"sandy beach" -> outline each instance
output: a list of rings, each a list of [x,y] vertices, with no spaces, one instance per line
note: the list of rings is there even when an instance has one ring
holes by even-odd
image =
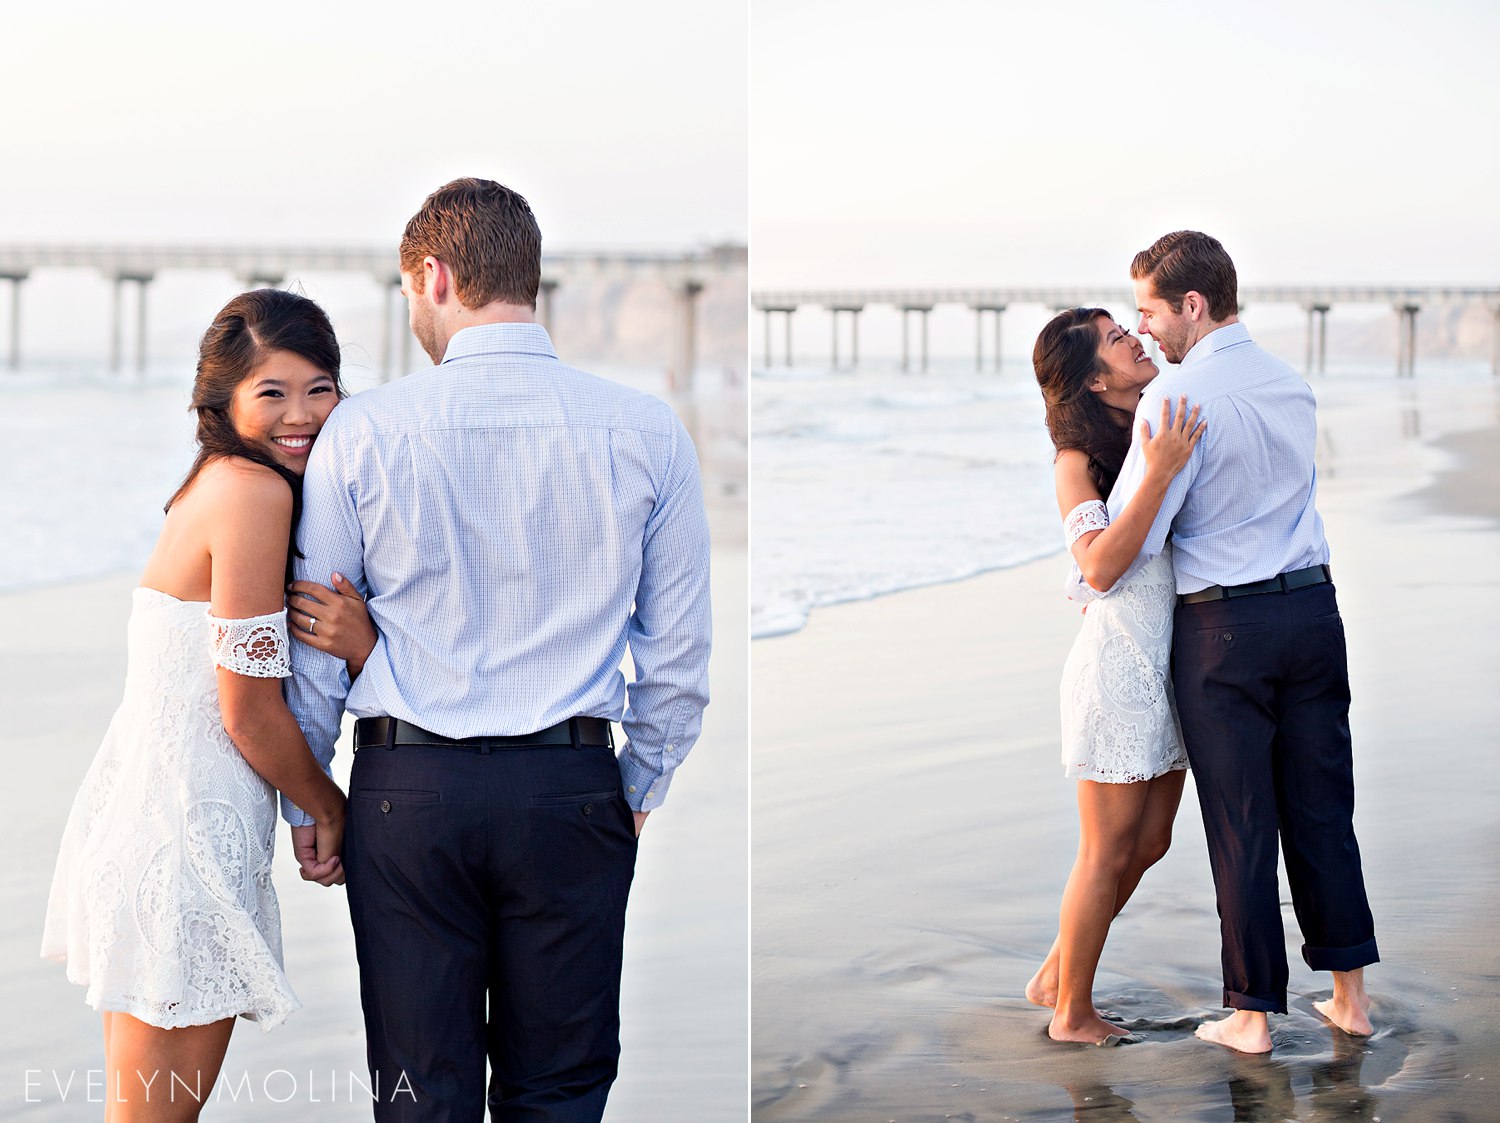
[[[619,1123],[726,1121],[744,1119],[747,1024],[746,837],[746,562],[743,500],[712,503],[715,632],[711,701],[702,738],[681,770],[668,804],[652,816],[643,835],[627,924],[621,1071],[606,1118]],[[6,1016],[0,1030],[0,1118],[69,1122],[102,1116],[100,1022],[58,965],[38,959],[37,949],[58,840],[74,793],[116,705],[124,672],[125,626],[134,574],[0,595],[0,674],[8,719],[3,741],[11,775],[12,811],[0,824],[0,850],[8,859],[0,876],[0,985]],[[220,1094],[205,1119],[365,1120],[370,1117],[353,945],[342,889],[327,890],[300,882],[282,830],[276,860],[288,975],[304,1006],[285,1026],[269,1034],[240,1021],[223,1070],[235,1093]],[[335,762],[335,778],[347,782],[348,729]]]
[[[1097,979],[1096,999],[1144,1040],[1114,1051],[1055,1045],[1045,1037],[1048,1012],[1026,1004],[1021,991],[1054,937],[1059,897],[1078,839],[1072,788],[1058,764],[1058,673],[1078,627],[1077,610],[1061,598],[1062,555],[965,581],[815,611],[804,631],[753,643],[752,1112],[757,1121],[808,1120],[1493,1120],[1500,1075],[1500,956],[1493,937],[1500,918],[1497,679],[1500,448],[1496,388],[1478,385],[1458,400],[1393,390],[1369,418],[1330,430],[1320,452],[1320,497],[1350,649],[1359,833],[1383,961],[1368,972],[1378,1032],[1367,1041],[1332,1033],[1310,1008],[1331,984],[1301,963],[1295,919],[1283,901],[1292,977],[1289,1015],[1273,1019],[1274,1054],[1248,1058],[1196,1040],[1194,1026],[1219,1012],[1218,926],[1196,798],[1189,780],[1170,855],[1152,871],[1112,931]],[[1468,410],[1462,430],[1435,443],[1421,438],[1430,411]]]

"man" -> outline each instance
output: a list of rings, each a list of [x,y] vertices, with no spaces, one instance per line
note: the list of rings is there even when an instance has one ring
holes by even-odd
[[[1136,418],[1152,420],[1181,395],[1202,406],[1207,433],[1169,490],[1143,550],[1148,556],[1161,552],[1170,530],[1179,603],[1174,616],[1173,685],[1203,815],[1221,919],[1224,1004],[1236,1012],[1197,1031],[1204,1039],[1252,1054],[1271,1051],[1267,1012],[1286,1012],[1287,965],[1277,883],[1278,828],[1308,966],[1333,972],[1333,997],[1314,1005],[1331,1023],[1352,1034],[1371,1033],[1362,967],[1379,960],[1352,821],[1353,785],[1345,644],[1316,497],[1314,396],[1297,372],[1259,348],[1239,322],[1235,266],[1217,239],[1183,230],[1163,236],[1131,264],[1142,333],[1156,339],[1167,361],[1179,366],[1155,379],[1141,399]],[[1116,515],[1140,482],[1144,466],[1138,443],[1131,450],[1109,504]]]
[[[494,1120],[599,1120],[617,1066],[619,985],[624,915],[639,831],[699,734],[709,648],[709,543],[695,451],[684,428],[664,402],[563,366],[533,314],[540,280],[540,231],[524,198],[495,182],[462,178],[435,191],[407,225],[399,255],[412,332],[438,366],[343,402],[318,436],[305,477],[298,577],[325,583],[337,571],[364,593],[380,639],[352,685],[340,662],[298,643],[290,701],[320,762],[330,760],[344,708],[357,717],[344,855],[378,1120],[480,1120],[489,1058],[488,1100]],[[621,718],[627,744],[615,759],[609,723]],[[317,608],[303,604],[291,619],[312,631]],[[619,667],[628,647],[636,670],[628,693]]]

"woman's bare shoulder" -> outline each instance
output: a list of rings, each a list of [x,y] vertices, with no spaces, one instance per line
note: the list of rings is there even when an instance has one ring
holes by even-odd
[[[1058,453],[1054,468],[1054,478],[1060,510],[1065,515],[1080,503],[1103,499],[1089,469],[1089,459],[1086,453],[1077,449],[1066,449]]]
[[[268,466],[240,457],[219,457],[204,465],[190,492],[195,499],[211,501],[215,506],[228,505],[235,509],[272,512],[283,509],[290,514],[293,503],[291,488],[280,474]]]
[[[1054,463],[1054,474],[1058,481],[1090,478],[1089,467],[1089,457],[1082,449],[1069,448],[1058,451]]]

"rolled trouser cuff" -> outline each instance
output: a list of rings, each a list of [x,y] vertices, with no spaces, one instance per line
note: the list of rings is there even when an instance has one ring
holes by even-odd
[[[1232,1009],[1284,1014],[1288,1011],[1284,994],[1279,1000],[1261,998],[1225,989],[1223,993],[1223,1006]]]
[[[1326,948],[1303,944],[1302,955],[1308,966],[1314,970],[1341,971],[1350,971],[1379,962],[1379,956],[1376,941],[1373,937],[1364,942],[1350,947]]]

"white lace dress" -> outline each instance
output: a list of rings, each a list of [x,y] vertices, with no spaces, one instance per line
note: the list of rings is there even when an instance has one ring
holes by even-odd
[[[1109,592],[1089,601],[1081,630],[1064,665],[1061,682],[1062,760],[1067,777],[1109,783],[1137,783],[1188,766],[1172,694],[1169,664],[1176,591],[1170,545],[1159,556],[1133,566]],[[1064,523],[1069,548],[1083,533],[1108,527],[1108,514],[1103,502],[1089,501],[1071,510]]]
[[[95,1009],[127,1013],[155,1026],[174,1029],[240,1015],[271,1029],[300,1006],[283,973],[279,909],[271,878],[277,794],[245,761],[224,730],[218,700],[215,665],[254,677],[284,677],[291,673],[285,612],[244,620],[215,620],[204,602],[184,602],[152,589],[136,588],[128,631],[128,661],[124,696],[70,811],[52,884],[42,946],[42,956],[66,962],[69,980],[87,987],[86,1002]]]

